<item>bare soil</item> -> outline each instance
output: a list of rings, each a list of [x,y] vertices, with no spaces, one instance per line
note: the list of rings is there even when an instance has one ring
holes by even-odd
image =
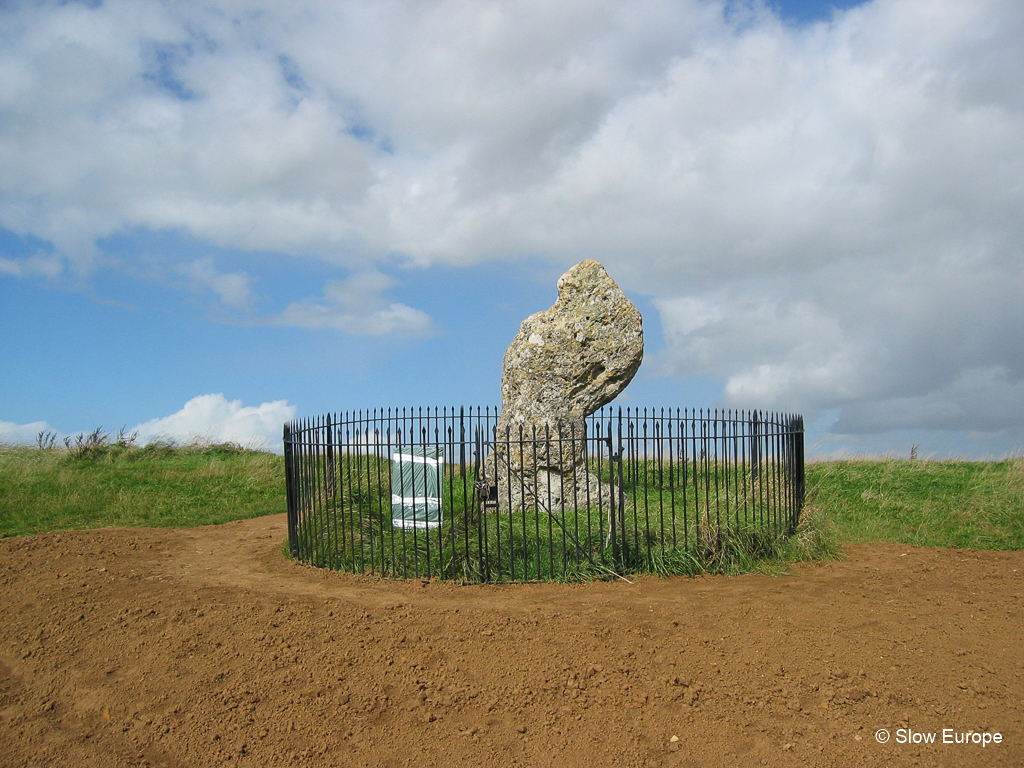
[[[658,579],[567,585],[460,586],[446,583],[388,582],[312,569],[284,558],[285,517],[277,516],[190,530],[122,529],[56,533],[0,541],[0,766],[26,766],[383,766],[581,766],[1024,766],[1024,553],[921,549],[884,544],[849,547],[843,561],[795,566],[787,575]],[[943,731],[1000,733],[1002,743],[942,744]],[[935,735],[937,743],[898,743],[900,730]],[[888,744],[875,740],[879,728],[890,730]]]

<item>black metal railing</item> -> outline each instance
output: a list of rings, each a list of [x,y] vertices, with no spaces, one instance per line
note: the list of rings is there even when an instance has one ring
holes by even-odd
[[[469,582],[571,580],[613,574],[673,571],[672,563],[712,553],[737,537],[783,539],[795,531],[804,500],[804,453],[802,416],[754,411],[606,408],[587,418],[582,429],[517,427],[498,433],[498,408],[423,408],[356,411],[291,422],[283,427],[290,549],[296,558],[311,565],[393,578],[444,578]]]

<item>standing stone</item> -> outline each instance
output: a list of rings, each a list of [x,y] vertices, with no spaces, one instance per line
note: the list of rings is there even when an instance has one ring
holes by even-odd
[[[551,308],[526,318],[504,357],[502,385],[502,410],[496,433],[495,448],[487,459],[486,473],[490,482],[498,486],[499,507],[504,511],[535,508],[549,512],[588,506],[608,506],[611,488],[589,472],[586,465],[585,418],[615,398],[628,384],[641,364],[643,353],[642,315],[597,261],[588,259],[574,266],[558,280],[558,300]]]

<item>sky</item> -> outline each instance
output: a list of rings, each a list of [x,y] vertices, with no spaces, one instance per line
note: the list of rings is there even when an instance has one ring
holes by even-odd
[[[1024,4],[1017,0],[739,0],[447,1],[259,2],[254,0],[0,3],[0,441],[33,443],[40,431],[138,430],[142,438],[229,440],[279,450],[282,422],[346,409],[499,404],[502,355],[525,317],[554,303],[557,277],[583,258],[597,258],[643,313],[647,349],[640,371],[615,405],[774,410],[805,415],[810,457],[881,455],[996,458],[1024,453]]]

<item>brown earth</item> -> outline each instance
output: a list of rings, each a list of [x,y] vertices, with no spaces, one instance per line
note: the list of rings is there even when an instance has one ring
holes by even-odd
[[[789,575],[658,579],[571,585],[464,586],[380,581],[306,568],[282,557],[286,521],[279,516],[191,530],[117,529],[49,534],[0,541],[0,766],[482,766],[567,766],[1024,766],[1023,553],[920,549],[886,544],[851,547],[842,562],[796,566]],[[943,728],[1001,735],[1001,744],[897,744],[898,728],[942,738]],[[881,727],[892,733],[886,745],[874,738]]]

